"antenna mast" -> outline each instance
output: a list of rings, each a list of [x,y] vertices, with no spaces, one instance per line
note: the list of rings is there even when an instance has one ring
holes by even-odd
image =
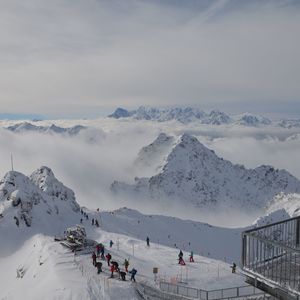
[[[13,164],[13,156],[11,152],[11,167],[12,171],[14,171]]]

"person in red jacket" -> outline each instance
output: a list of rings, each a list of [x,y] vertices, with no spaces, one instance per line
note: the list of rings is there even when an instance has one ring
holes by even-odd
[[[110,266],[110,261],[112,257],[110,253],[107,253],[106,257],[108,266]]]
[[[112,263],[110,267],[111,275],[110,277],[112,278],[115,276],[113,276],[115,269],[114,265]]]

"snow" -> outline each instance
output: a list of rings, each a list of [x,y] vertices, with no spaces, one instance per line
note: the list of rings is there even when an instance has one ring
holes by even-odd
[[[239,125],[254,127],[258,127],[264,125],[268,125],[272,124],[272,121],[269,119],[263,116],[255,115],[249,113],[245,113],[234,117],[237,119],[235,123]]]
[[[281,192],[288,193],[298,193],[300,189],[300,181],[285,170],[279,170],[269,166],[263,165],[253,169],[247,169],[243,166],[234,164],[217,156],[214,152],[203,145],[194,137],[185,133],[176,140],[161,134],[154,142],[140,151],[137,160],[140,164],[147,160],[157,172],[150,177],[135,178],[135,184],[129,184],[116,181],[112,183],[111,190],[120,196],[136,197],[140,199],[152,199],[160,202],[179,203],[201,210],[206,209],[216,209],[228,211],[234,209],[253,211],[263,209],[272,198]]]
[[[52,122],[44,121],[40,127],[29,123],[17,124],[12,131],[20,133],[32,132],[36,133],[57,134],[62,138],[79,134],[84,126],[84,141],[102,147],[111,132],[115,130],[117,136],[138,124],[150,124],[152,138],[146,137],[145,130],[138,133],[140,138],[133,155],[140,149],[133,164],[134,171],[139,176],[133,185],[117,182],[122,197],[133,190],[142,205],[147,205],[142,196],[149,195],[153,204],[165,202],[159,215],[143,214],[136,210],[122,208],[112,211],[84,209],[89,215],[89,220],[82,219],[89,237],[103,243],[120,264],[126,258],[130,258],[130,266],[138,270],[137,281],[156,287],[152,273],[153,267],[158,267],[160,280],[188,282],[188,286],[209,290],[244,285],[242,274],[232,275],[229,264],[233,261],[240,264],[241,232],[247,228],[225,228],[213,226],[199,221],[184,220],[170,216],[171,206],[180,200],[184,207],[191,205],[196,212],[215,211],[216,203],[221,204],[222,210],[240,208],[247,212],[257,208],[262,216],[253,223],[255,227],[299,215],[300,209],[299,181],[285,170],[280,170],[264,165],[250,170],[223,159],[188,134],[177,136],[184,132],[196,132],[202,140],[223,136],[220,132],[229,129],[225,136],[234,134],[234,126],[247,127],[241,134],[258,133],[265,137],[274,130],[264,131],[263,126],[268,126],[267,121],[254,115],[243,117],[244,124],[236,118],[219,111],[206,112],[189,108],[167,110],[141,108],[126,121],[126,112],[118,111],[121,120],[106,119],[94,127],[98,120]],[[50,168],[43,166],[28,176],[16,171],[8,172],[0,182],[0,299],[121,299],[139,299],[131,283],[108,278],[110,273],[104,263],[104,274],[97,275],[89,253],[75,256],[53,239],[55,235],[61,235],[66,228],[80,223],[82,216],[74,192],[57,179]],[[293,120],[289,123],[281,123],[280,136],[295,133],[290,139],[298,139],[297,122]],[[194,252],[195,263],[187,263],[187,267],[180,267],[177,262],[177,256],[180,249],[184,250],[184,257],[187,262],[190,250]],[[91,218],[99,218],[100,228],[91,225]],[[199,195],[193,182],[202,184],[203,190]],[[147,120],[131,127],[132,119]],[[146,247],[145,237],[150,236],[150,248]],[[157,138],[149,146],[144,146],[157,134]],[[6,136],[22,137],[6,131]],[[115,242],[111,250],[108,245],[111,239]],[[105,204],[98,200],[99,207],[105,209]],[[217,129],[212,133],[208,133],[215,124]],[[174,193],[179,195],[178,200],[173,197]],[[92,189],[89,182],[85,189]],[[112,129],[111,122],[118,125]],[[17,227],[15,216],[20,221]],[[170,124],[160,124],[167,120]],[[152,124],[153,120],[160,123]]]
[[[48,126],[37,126],[32,124],[28,122],[21,122],[23,123],[19,123],[6,127],[6,129],[16,133],[20,133],[35,132],[51,134],[62,134],[72,136],[76,135],[81,131],[85,129],[86,129],[86,127],[81,125],[76,125],[69,128],[65,128],[57,126],[54,124],[52,124]]]
[[[293,217],[300,216],[300,194],[293,193],[289,194],[280,193],[273,198],[268,204],[266,209],[266,213],[259,218],[253,224],[259,226],[266,225],[272,223],[277,222]]]
[[[147,107],[142,106],[137,109],[138,110],[128,111],[122,108],[117,108],[115,112],[107,117],[114,118],[126,118],[130,117],[137,120],[150,120],[154,121],[163,122],[174,120],[178,121],[181,123],[186,124],[191,122],[198,121],[204,124],[211,124],[216,125],[227,124],[231,122],[231,118],[223,112],[215,110],[207,113],[199,109],[188,107],[163,108]]]
[[[113,299],[120,299],[121,294],[123,299],[139,299],[136,294],[132,283],[119,281],[118,279],[109,279],[110,272],[105,262],[103,264],[103,274],[96,275],[96,269],[92,266],[90,254],[75,256],[50,237],[39,234],[29,239],[18,251],[0,260],[1,299]],[[228,264],[194,255],[195,263],[187,263],[186,267],[178,265],[177,260],[178,250],[151,243],[150,248],[147,247],[145,242],[122,235],[113,234],[94,228],[90,234],[98,237],[97,241],[104,243],[107,248],[111,238],[116,242],[112,249],[107,249],[112,255],[112,259],[118,261],[121,268],[125,258],[129,258],[130,264],[129,269],[135,267],[138,271],[135,280],[145,282],[149,285],[155,285],[152,271],[154,266],[159,268],[158,278],[166,280],[176,280],[186,282],[190,286],[207,289],[238,286],[243,285],[244,278],[239,275],[233,275]],[[117,240],[119,244],[119,251],[116,245]],[[189,253],[184,253],[185,259]],[[20,272],[19,278],[16,271]]]
[[[54,177],[53,171],[46,167],[41,167],[31,175],[34,181],[30,178],[21,173],[14,171],[9,171],[0,182],[0,215],[1,213],[0,223],[2,232],[6,235],[11,235],[12,239],[7,239],[5,243],[0,243],[0,253],[4,254],[21,245],[29,237],[37,233],[43,232],[45,234],[55,234],[67,226],[74,224],[74,222],[78,222],[80,207],[76,201],[73,191],[66,187]]]
[[[272,120],[264,116],[246,112],[239,114],[235,114],[229,115],[224,112],[217,110],[213,110],[209,112],[206,112],[197,108],[187,107],[178,107],[168,108],[150,107],[140,106],[138,109],[129,111],[123,108],[118,108],[111,114],[107,117],[116,119],[129,118],[136,120],[148,120],[160,122],[175,120],[183,124],[193,123],[194,122],[202,124],[219,125],[226,125],[250,127],[262,127],[271,126],[271,125],[287,129],[296,128],[300,128],[300,119],[282,119],[278,121]]]
[[[204,289],[210,289],[242,285],[244,278],[239,275],[231,275],[229,264],[219,260],[214,260],[213,256],[225,259],[224,255],[228,255],[226,260],[238,259],[240,233],[241,229],[218,228],[207,224],[163,216],[143,215],[137,211],[125,208],[113,211],[93,211],[79,207],[72,191],[56,179],[51,169],[43,166],[29,176],[13,171],[8,172],[1,182],[0,253],[0,280],[1,284],[0,299],[118,299],[122,294],[123,299],[138,299],[133,284],[115,279],[108,279],[109,271],[104,263],[104,273],[96,276],[96,269],[91,265],[91,254],[74,255],[58,242],[54,242],[54,236],[61,235],[66,228],[78,224],[82,217],[88,238],[103,242],[108,250],[110,239],[114,241],[113,248],[109,250],[115,260],[122,264],[125,258],[129,258],[131,267],[138,269],[137,280],[155,286],[153,279],[153,267],[159,267],[159,279],[186,282],[190,286],[194,286]],[[184,252],[184,258],[187,262],[190,250],[194,251],[195,263],[187,263],[186,267],[178,265],[177,258],[180,247]],[[91,218],[100,220],[100,228],[91,225]],[[30,221],[29,225],[21,217],[26,212]],[[150,247],[146,247],[145,236],[150,236]],[[12,216],[18,216],[20,221],[17,227]],[[81,210],[89,215],[89,219],[83,218]],[[196,255],[201,252],[204,256]]]

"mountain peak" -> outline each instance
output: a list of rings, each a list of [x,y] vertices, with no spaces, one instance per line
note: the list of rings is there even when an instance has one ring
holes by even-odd
[[[69,215],[71,216],[79,212],[80,207],[76,201],[74,193],[72,190],[66,187],[59,181],[55,177],[51,169],[45,166],[43,166],[37,170],[29,177],[21,173],[14,171],[9,171],[0,182],[0,212],[4,218],[0,219],[10,223],[15,223],[18,227],[22,225],[22,220],[29,228],[34,223],[44,224],[47,228],[50,224],[45,224],[45,222],[56,222],[50,216],[54,217],[60,215]]]
[[[132,196],[144,197],[161,201],[179,201],[196,208],[202,208],[217,207],[223,210],[230,209],[244,209],[255,210],[263,208],[267,202],[280,192],[289,193],[296,193],[300,191],[300,181],[285,170],[278,170],[271,166],[262,165],[254,169],[247,169],[240,165],[235,165],[230,162],[218,156],[211,150],[199,142],[197,138],[189,134],[185,133],[169,146],[164,148],[164,152],[165,158],[160,160],[161,167],[153,174],[149,177],[135,178],[135,184],[131,185],[123,183],[114,182],[112,186],[113,191],[121,194],[128,193]],[[155,143],[153,143],[146,147],[148,151],[147,156],[144,156],[144,164],[147,164],[147,157],[155,157],[161,148],[151,146]]]

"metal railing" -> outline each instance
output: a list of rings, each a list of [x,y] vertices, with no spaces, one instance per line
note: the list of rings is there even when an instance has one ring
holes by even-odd
[[[300,294],[300,236],[300,217],[296,217],[290,219],[268,225],[255,228],[242,233],[242,259],[243,269],[246,273],[251,275],[255,278],[261,279],[266,283],[280,288],[284,290],[291,291]]]
[[[164,292],[183,296],[188,298],[192,298],[206,300],[211,300],[234,299],[242,299],[254,297],[255,299],[259,298],[260,299],[269,299],[270,297],[269,295],[254,287],[250,285],[237,287],[228,288],[212,290],[207,290],[199,289],[181,285],[173,284],[166,282],[160,282],[160,289]]]

